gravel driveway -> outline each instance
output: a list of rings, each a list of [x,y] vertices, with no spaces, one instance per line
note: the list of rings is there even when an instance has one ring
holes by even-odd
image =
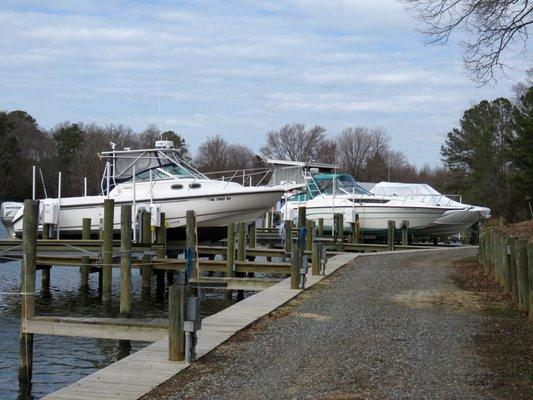
[[[177,376],[147,395],[144,399],[368,399],[495,399],[485,382],[490,373],[473,349],[472,339],[482,328],[483,317],[477,308],[475,296],[457,289],[451,277],[454,260],[476,254],[476,249],[455,250],[412,254],[380,255],[360,258],[354,266],[343,268],[268,317],[251,326]]]

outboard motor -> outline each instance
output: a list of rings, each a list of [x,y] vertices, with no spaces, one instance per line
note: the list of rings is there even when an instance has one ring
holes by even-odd
[[[0,209],[0,220],[4,225],[10,236],[14,237],[15,235],[12,222],[14,217],[23,207],[23,203],[17,202],[2,202]]]

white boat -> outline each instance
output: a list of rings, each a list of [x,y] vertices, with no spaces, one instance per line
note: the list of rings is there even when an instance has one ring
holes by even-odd
[[[350,232],[352,222],[359,221],[361,232],[380,235],[386,232],[389,220],[395,221],[396,227],[400,227],[404,220],[409,222],[409,231],[413,233],[427,228],[447,211],[458,209],[455,205],[446,207],[430,205],[416,200],[402,199],[386,196],[376,196],[357,184],[352,176],[343,174],[319,173],[307,176],[307,185],[305,189],[287,198],[287,202],[281,209],[285,219],[296,220],[298,207],[305,205],[307,218],[316,221],[320,218],[324,218],[324,226],[326,230],[331,230],[334,213],[342,213],[344,217],[344,229]]]
[[[244,186],[235,182],[209,179],[180,158],[171,141],[158,141],[153,149],[132,150],[128,148],[101,153],[108,161],[102,182],[102,194],[97,196],[87,196],[46,199],[40,201],[40,230],[43,223],[51,222],[60,233],[61,237],[80,236],[83,218],[91,218],[91,227],[93,232],[98,231],[103,215],[103,203],[106,198],[115,200],[114,221],[114,230],[120,230],[120,206],[127,204],[134,204],[136,214],[142,209],[152,210],[156,221],[159,214],[164,212],[168,236],[173,237],[182,237],[186,220],[186,210],[196,210],[198,225],[202,239],[219,235],[227,223],[253,221],[272,207],[285,191],[286,187]],[[17,236],[21,236],[23,211],[22,207],[12,219],[12,232]]]
[[[456,209],[444,211],[444,214],[419,232],[421,235],[438,236],[452,236],[463,232],[476,223],[490,217],[491,210],[489,208],[470,205],[456,201],[440,193],[429,185],[425,184],[386,182],[380,182],[372,187],[370,191],[377,196],[390,196],[399,200],[417,200],[426,204],[437,207],[455,207]]]

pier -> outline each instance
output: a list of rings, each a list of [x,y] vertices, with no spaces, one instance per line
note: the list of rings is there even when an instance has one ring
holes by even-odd
[[[127,349],[131,340],[153,342],[149,346],[63,389],[48,395],[49,399],[93,398],[98,397],[133,399],[145,394],[217,347],[239,331],[276,309],[342,267],[350,266],[356,259],[373,255],[435,251],[443,248],[409,244],[407,237],[408,221],[397,231],[393,221],[388,223],[387,242],[383,244],[361,242],[357,227],[352,226],[355,237],[344,232],[342,214],[335,214],[334,232],[327,236],[323,235],[323,222],[319,221],[317,230],[314,222],[306,219],[304,206],[300,208],[295,226],[286,220],[283,234],[269,227],[259,229],[244,223],[228,224],[226,239],[219,245],[199,245],[195,212],[187,211],[186,242],[182,245],[166,242],[164,216],[160,226],[150,226],[151,217],[144,212],[138,242],[132,242],[132,214],[130,205],[122,206],[120,241],[113,238],[112,211],[105,212],[99,239],[91,239],[91,232],[85,231],[82,240],[53,240],[37,237],[37,201],[27,200],[25,204],[23,239],[0,242],[1,256],[10,259],[22,258],[22,296],[19,380],[21,387],[31,387],[34,335],[52,335],[119,340]],[[43,288],[50,285],[55,267],[80,268],[80,290],[88,290],[88,274],[97,273],[102,305],[110,308],[112,269],[120,269],[120,317],[96,316],[72,317],[36,315],[34,306],[36,270],[43,269]],[[141,273],[142,297],[149,296],[154,275],[158,297],[168,290],[169,308],[168,319],[148,320],[131,318],[131,272],[136,269]],[[198,291],[202,288],[224,289],[229,297],[234,291],[241,300],[245,290],[257,293],[201,321],[198,317]],[[113,201],[107,200],[103,210],[114,210]],[[182,252],[182,258],[176,257],[177,252]],[[90,221],[84,221],[84,225],[91,226]],[[267,259],[259,262],[258,257]]]

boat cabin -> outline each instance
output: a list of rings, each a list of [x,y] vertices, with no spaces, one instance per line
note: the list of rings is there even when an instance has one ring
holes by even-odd
[[[319,173],[310,176],[307,181],[307,185],[300,192],[293,195],[286,200],[290,202],[304,202],[312,199],[321,194],[324,195],[368,195],[372,196],[372,194],[357,183],[351,175],[343,174],[323,173]]]

